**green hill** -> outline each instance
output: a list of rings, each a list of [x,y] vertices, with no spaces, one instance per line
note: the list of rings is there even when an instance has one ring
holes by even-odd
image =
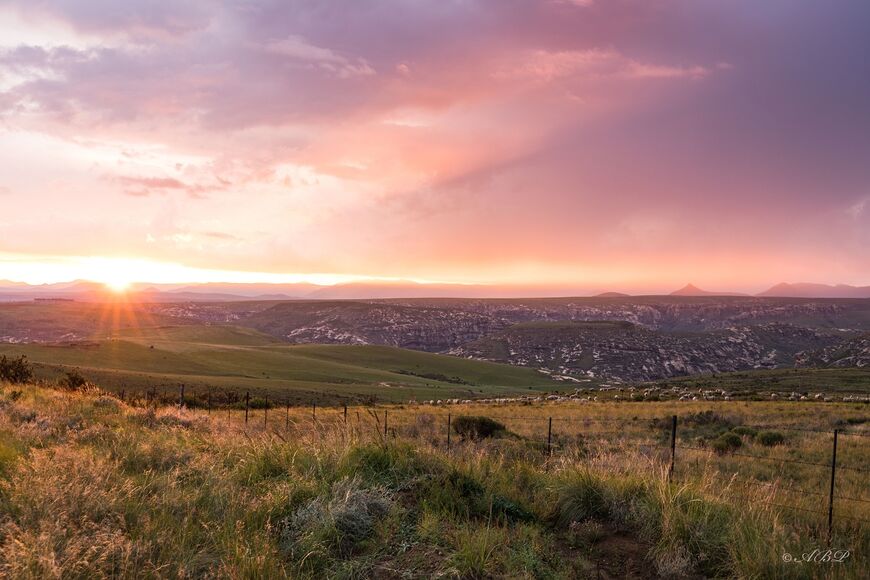
[[[251,329],[225,326],[164,326],[124,330],[105,340],[59,344],[0,345],[0,353],[12,356],[25,355],[35,364],[39,378],[54,380],[73,367],[79,368],[85,377],[105,388],[132,393],[155,389],[172,393],[182,382],[191,395],[210,390],[250,391],[253,395],[297,402],[371,399],[401,401],[410,399],[467,398],[475,396],[557,389],[560,384],[531,369],[383,346],[325,345],[288,345]]]

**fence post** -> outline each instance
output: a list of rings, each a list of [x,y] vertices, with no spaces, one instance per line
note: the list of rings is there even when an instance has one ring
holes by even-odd
[[[184,406],[184,388],[185,390],[184,384],[180,384],[180,389],[179,406],[182,407]]]
[[[316,402],[313,402],[312,405],[312,417],[313,421],[316,421]]]
[[[385,408],[384,417],[384,437],[386,441],[387,435],[387,428],[388,412]]]
[[[267,418],[268,414],[269,402],[268,396],[265,397],[264,416],[264,431],[267,427]]]
[[[668,470],[668,479],[669,481],[674,474],[674,463],[676,463],[677,457],[677,417],[675,414],[671,419],[671,466]]]
[[[450,451],[451,443],[451,414],[448,413],[447,430],[447,448],[448,452]]]
[[[210,417],[211,409],[211,393],[210,389],[207,393],[207,413]]]
[[[290,418],[289,420],[290,408],[290,403],[287,399],[286,406],[285,431],[286,430],[290,431],[289,430],[289,424]]]
[[[247,425],[248,421],[249,409],[249,392],[246,392],[245,399],[245,424]]]
[[[343,413],[344,415],[344,420],[345,428],[347,425],[347,405],[345,402],[344,407]]]
[[[835,486],[836,464],[837,451],[838,433],[839,429],[834,429],[833,436],[833,445],[831,469],[830,491],[828,517],[828,542],[830,543],[832,537],[833,517],[833,511]]]
[[[550,456],[552,455],[552,449],[551,445],[552,439],[552,417],[549,417],[548,424],[548,430],[547,451],[547,455]]]

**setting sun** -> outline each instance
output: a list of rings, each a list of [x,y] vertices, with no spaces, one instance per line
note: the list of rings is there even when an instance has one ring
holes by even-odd
[[[129,280],[122,279],[118,279],[105,281],[104,283],[107,288],[113,292],[118,293],[123,293],[127,291],[130,287],[131,283]]]

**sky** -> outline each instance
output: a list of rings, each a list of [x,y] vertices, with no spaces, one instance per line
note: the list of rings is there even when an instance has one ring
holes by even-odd
[[[193,0],[182,2],[143,0],[0,0],[0,279],[38,283],[84,278],[112,282],[257,281],[335,283],[366,278],[640,292],[670,290],[689,282],[715,290],[758,291],[780,281],[870,284],[870,7],[866,0],[669,0]]]

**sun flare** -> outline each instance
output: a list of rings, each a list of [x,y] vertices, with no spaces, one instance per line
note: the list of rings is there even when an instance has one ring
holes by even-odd
[[[119,279],[108,280],[104,282],[105,286],[111,291],[117,293],[124,293],[129,289],[131,285],[131,281],[129,280],[118,278]]]

